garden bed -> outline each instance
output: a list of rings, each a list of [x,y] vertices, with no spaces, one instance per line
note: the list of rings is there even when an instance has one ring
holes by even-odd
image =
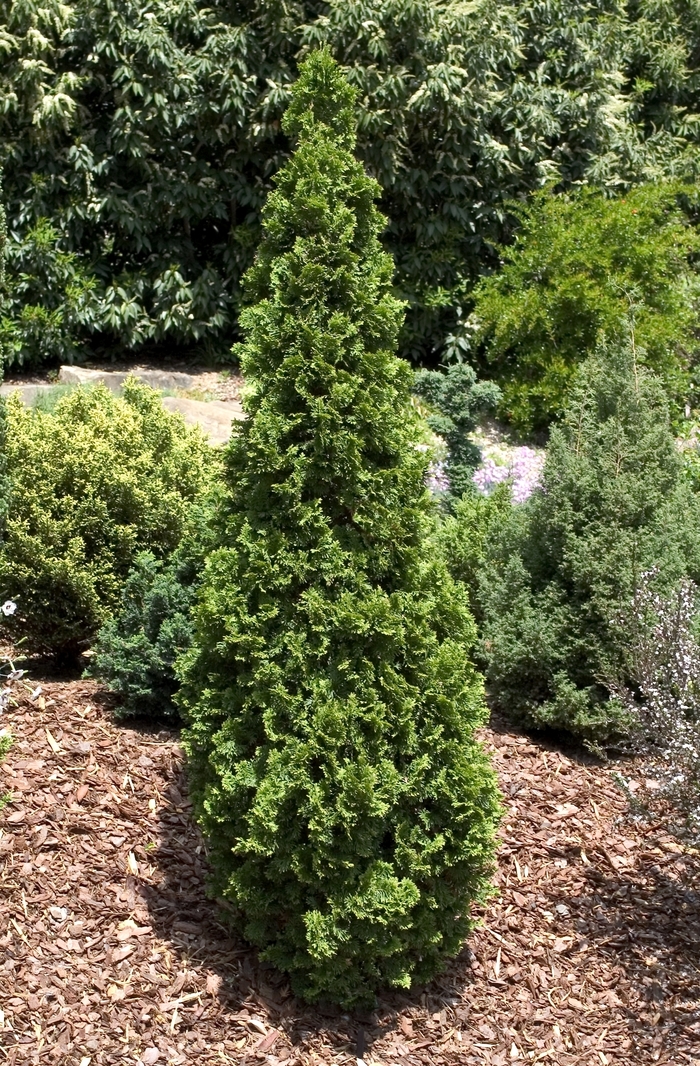
[[[94,682],[53,681],[4,716],[16,739],[0,774],[12,801],[0,814],[0,1007],[0,1062],[18,1064],[57,1062],[80,1066],[114,1063],[285,1063],[306,1066],[329,1063],[490,1064],[533,1062],[595,1066],[696,1062],[700,1053],[700,896],[694,889],[700,864],[661,831],[626,820],[626,806],[611,769],[497,727],[486,732],[507,802],[499,859],[498,893],[462,955],[437,982],[415,995],[387,995],[373,1014],[352,1016],[295,1002],[283,978],[258,963],[255,954],[228,935],[220,908],[205,898],[205,851],[190,818],[177,735],[116,725],[109,717],[104,694]]]

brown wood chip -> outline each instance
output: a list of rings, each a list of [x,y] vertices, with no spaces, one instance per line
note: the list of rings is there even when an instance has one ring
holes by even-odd
[[[555,1066],[682,1066],[700,1061],[700,860],[656,827],[632,821],[614,781],[614,767],[533,740],[497,723],[484,733],[506,797],[497,879],[498,894],[475,916],[476,928],[461,955],[427,989],[381,996],[371,1015],[315,1009],[293,999],[285,977],[260,964],[254,952],[226,932],[227,912],[206,896],[206,849],[191,819],[177,734],[116,725],[105,709],[108,698],[92,681],[42,683],[42,700],[20,702],[3,720],[17,738],[3,766],[2,789],[14,798],[0,815],[0,1062],[14,1065],[94,1066],[286,1063],[290,1066],[355,1066],[359,1051],[366,1066],[508,1066],[531,1062]]]

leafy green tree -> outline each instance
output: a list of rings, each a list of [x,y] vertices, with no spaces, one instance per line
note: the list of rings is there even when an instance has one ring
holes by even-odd
[[[700,575],[700,504],[687,477],[669,423],[667,400],[660,380],[640,365],[630,340],[592,356],[582,367],[562,426],[552,429],[541,488],[524,504],[514,507],[510,518],[492,538],[481,578],[481,605],[484,616],[483,647],[488,664],[488,677],[495,700],[506,714],[531,726],[554,726],[594,741],[608,741],[625,728],[617,705],[609,701],[604,679],[624,675],[625,636],[616,619],[629,608],[642,573],[655,569],[655,590],[666,593],[686,574],[696,581]]]
[[[181,668],[183,687],[178,697],[189,724],[184,736],[195,812],[209,841],[215,892],[235,907],[238,927],[264,958],[290,974],[295,991],[312,1000],[324,996],[346,1005],[367,1001],[381,985],[404,987],[433,975],[444,957],[457,952],[469,927],[469,901],[483,893],[492,858],[498,803],[494,776],[473,731],[484,715],[481,683],[467,656],[475,634],[464,591],[452,582],[430,536],[434,520],[425,484],[426,458],[415,446],[420,431],[410,403],[411,370],[394,355],[403,310],[391,291],[392,263],[377,240],[384,221],[373,203],[380,189],[355,158],[355,95],[327,51],[319,51],[303,65],[283,126],[299,146],[278,176],[264,213],[264,238],[246,283],[252,303],[241,318],[247,338],[239,353],[252,387],[246,421],[237,426],[229,448],[217,548],[210,554],[195,611],[196,639]]]
[[[522,431],[540,430],[563,411],[571,382],[584,356],[593,351],[601,333],[614,341],[624,336],[629,313],[633,309],[636,334],[647,364],[662,376],[674,399],[686,398],[690,384],[689,369],[697,354],[698,303],[700,279],[692,263],[700,249],[700,237],[677,202],[683,190],[672,184],[638,186],[623,197],[607,198],[591,188],[569,195],[555,195],[548,189],[538,194],[528,207],[519,212],[521,225],[513,245],[503,249],[503,270],[482,280],[475,292],[472,323],[478,361],[494,375],[503,389],[502,412]]]
[[[694,0],[637,0],[625,6],[629,29],[626,42],[626,59],[625,70],[634,119],[644,141],[667,172],[697,176],[698,159],[697,155],[698,133],[700,129],[700,66],[698,62],[700,37],[700,9]]]
[[[94,389],[79,388],[59,401],[53,412],[26,409],[17,396],[9,399],[6,451],[11,490],[3,544],[0,548],[0,590],[19,607],[5,624],[26,650],[69,658],[84,649],[119,602],[121,588],[137,554],[147,549],[162,557],[178,545],[189,509],[208,484],[212,461],[208,444],[198,432],[187,428],[181,418],[164,411],[158,394],[132,379],[126,382],[123,397],[117,397],[101,386]]]
[[[542,0],[479,0],[469,6],[457,0],[302,0],[276,5],[257,0],[146,0],[56,2],[0,0],[0,164],[5,166],[10,232],[26,253],[21,271],[32,278],[30,232],[45,218],[59,236],[59,249],[98,282],[96,317],[67,323],[74,346],[89,341],[97,351],[111,346],[198,345],[226,354],[235,325],[241,275],[249,265],[258,239],[261,207],[271,180],[290,150],[280,121],[301,56],[320,43],[327,43],[359,92],[359,156],[383,187],[382,206],[390,220],[386,239],[397,265],[397,283],[409,306],[400,350],[416,361],[429,360],[467,312],[470,290],[483,269],[497,266],[493,245],[507,238],[512,226],[504,205],[549,181],[590,181],[613,189],[675,171],[693,175],[696,171],[698,14],[689,0],[658,0]],[[32,358],[49,357],[37,346]]]
[[[8,280],[0,313],[0,349],[4,350],[6,363],[10,366],[35,365],[47,362],[73,363],[83,355],[81,340],[101,328],[101,294],[96,279],[86,271],[75,253],[60,251],[57,232],[47,219],[39,219],[21,240],[7,242]],[[4,289],[0,280],[0,293]]]

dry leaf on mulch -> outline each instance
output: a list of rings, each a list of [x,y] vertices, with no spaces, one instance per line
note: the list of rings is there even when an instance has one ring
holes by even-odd
[[[610,770],[505,731],[486,730],[507,802],[498,873],[498,892],[460,958],[430,987],[411,996],[386,995],[372,1014],[351,1016],[307,1007],[293,999],[284,977],[258,964],[254,953],[228,935],[223,912],[205,896],[206,854],[191,818],[175,733],[151,733],[112,723],[97,685],[83,681],[44,684],[42,698],[15,708],[5,717],[17,740],[0,771],[0,792],[11,791],[13,800],[0,815],[0,945],[0,1061],[13,1065],[55,1062],[75,1066],[119,1063],[356,1064],[404,1063],[408,1066],[533,1063],[632,1066],[696,1062],[700,1056],[700,897],[696,889],[699,862],[662,833],[631,822]]]

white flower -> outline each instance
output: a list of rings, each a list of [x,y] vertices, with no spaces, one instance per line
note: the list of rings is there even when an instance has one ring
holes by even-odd
[[[9,616],[14,614],[17,608],[16,603],[10,600],[6,600],[2,605],[0,609],[5,616]]]

